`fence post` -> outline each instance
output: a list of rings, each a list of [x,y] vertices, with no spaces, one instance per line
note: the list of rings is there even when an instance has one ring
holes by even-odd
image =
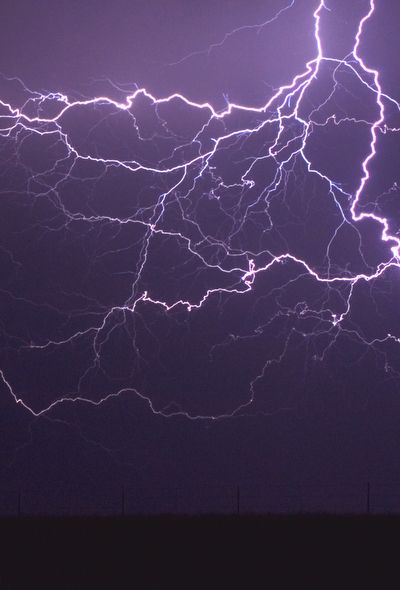
[[[125,486],[122,487],[121,507],[121,515],[124,516],[125,516],[126,512],[126,501]]]
[[[21,491],[19,489],[18,493],[17,504],[17,514],[19,518],[22,514],[21,496]]]

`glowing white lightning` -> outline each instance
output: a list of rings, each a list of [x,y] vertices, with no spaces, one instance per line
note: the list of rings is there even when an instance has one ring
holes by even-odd
[[[138,89],[121,102],[102,96],[90,99],[72,101],[61,93],[33,94],[20,109],[0,100],[0,135],[18,141],[25,134],[53,137],[62,143],[64,154],[49,172],[54,171],[59,162],[69,163],[64,178],[73,178],[75,164],[84,161],[100,165],[107,171],[113,167],[132,173],[147,173],[159,178],[171,179],[170,184],[158,197],[155,205],[141,209],[137,216],[122,218],[95,214],[91,216],[71,212],[60,201],[59,206],[67,220],[106,221],[116,224],[131,224],[142,228],[144,233],[139,262],[135,270],[130,297],[120,305],[108,309],[103,315],[100,323],[62,339],[39,344],[29,343],[26,348],[40,350],[63,346],[83,337],[92,337],[93,366],[100,362],[102,348],[110,336],[109,322],[117,312],[135,314],[142,306],[151,305],[166,312],[178,308],[197,310],[215,295],[243,295],[253,290],[257,277],[279,265],[289,264],[298,269],[299,275],[331,288],[344,286],[347,290],[342,311],[310,309],[306,304],[293,311],[301,316],[317,317],[327,325],[327,332],[335,330],[327,350],[341,331],[350,333],[350,329],[340,326],[351,310],[351,300],[357,283],[375,281],[389,269],[400,266],[400,238],[391,234],[389,220],[374,213],[360,211],[360,206],[370,175],[370,165],[377,152],[378,134],[385,130],[385,100],[390,101],[400,112],[400,105],[382,91],[378,71],[369,68],[360,55],[360,44],[365,25],[375,12],[375,0],[369,0],[369,10],[359,22],[351,55],[342,61],[325,54],[321,34],[321,19],[328,6],[321,0],[313,15],[316,56],[305,65],[305,70],[281,87],[260,107],[250,107],[229,102],[224,110],[217,112],[210,103],[196,103],[177,93],[159,99],[143,88]],[[183,218],[200,237],[196,240],[185,232],[163,227],[162,221],[169,204],[181,190],[181,202],[188,197],[202,177],[209,174],[217,186],[209,195],[218,199],[218,190],[238,187],[244,191],[256,186],[251,174],[259,163],[267,160],[276,163],[276,172],[272,181],[246,209],[246,213],[254,206],[280,190],[285,183],[285,170],[296,158],[300,158],[308,172],[327,185],[340,215],[340,224],[330,241],[329,247],[338,234],[340,228],[346,224],[356,228],[359,222],[368,218],[382,228],[382,241],[391,244],[391,256],[369,271],[355,274],[339,271],[322,272],[302,258],[289,251],[276,255],[267,250],[256,251],[234,247],[229,242],[206,235],[197,222]],[[165,103],[181,104],[204,115],[204,119],[198,130],[189,141],[183,141],[173,148],[171,155],[154,164],[139,157],[123,159],[85,152],[77,146],[66,127],[65,118],[81,110],[109,108],[115,113],[125,113],[129,118],[140,140],[146,141],[132,112],[139,98],[150,104],[163,124],[159,111]],[[177,238],[202,267],[216,270],[227,279],[226,285],[207,288],[196,300],[182,299],[167,301],[140,287],[140,280],[148,262],[150,245],[155,236]],[[325,126],[330,122],[338,125],[344,122],[361,123],[369,127],[371,136],[368,152],[361,164],[362,174],[357,190],[351,196],[334,180],[315,167],[307,153],[309,139],[317,126]],[[304,107],[308,93],[317,80],[323,65],[332,65],[335,74],[341,67],[353,75],[374,98],[378,111],[377,119],[372,122],[333,115],[318,123],[312,117],[330,101],[334,91],[306,117]],[[1,379],[15,402],[36,417],[46,414],[61,404],[85,403],[97,406],[130,391],[146,401],[153,412],[167,417],[181,415],[194,419],[215,419],[234,415],[249,407],[254,400],[254,388],[272,362],[278,362],[285,353],[286,345],[277,358],[268,360],[250,385],[250,398],[231,411],[215,415],[198,415],[169,405],[157,410],[150,397],[133,388],[124,387],[116,393],[108,394],[95,401],[76,392],[60,397],[45,407],[35,410],[16,393],[6,374],[6,367],[0,372]],[[249,157],[249,165],[241,176],[240,184],[228,185],[216,173],[214,159],[230,147],[268,130],[274,133],[274,138],[261,155]],[[399,342],[398,338],[389,333],[386,338],[369,341],[355,331],[356,336],[369,346],[389,340]],[[239,113],[247,116],[247,124],[228,130],[232,118]],[[47,102],[58,106],[54,116],[41,116],[41,109]],[[294,0],[270,20],[256,27],[261,28],[273,22],[294,5]],[[209,256],[201,249],[204,244],[209,244],[224,255]],[[215,122],[221,125],[208,141],[204,140]],[[347,212],[339,200],[339,196],[351,201]],[[61,180],[47,188],[56,193]],[[221,45],[232,33],[227,33],[222,42],[211,46],[211,50]],[[28,114],[32,104],[36,105],[37,114]],[[237,235],[243,222],[234,229]],[[297,129],[288,134],[290,128]]]

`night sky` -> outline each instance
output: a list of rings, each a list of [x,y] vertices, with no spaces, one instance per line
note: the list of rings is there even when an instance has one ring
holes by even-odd
[[[400,166],[399,3],[392,0],[252,0],[159,1],[104,0],[3,0],[1,4],[0,70],[0,512],[15,512],[19,493],[25,512],[118,512],[123,500],[128,511],[235,511],[239,487],[243,510],[364,510],[367,481],[370,485],[374,510],[400,509]]]

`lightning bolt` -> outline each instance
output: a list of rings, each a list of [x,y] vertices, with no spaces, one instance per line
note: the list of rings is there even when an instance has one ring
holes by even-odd
[[[379,212],[379,196],[370,208],[367,194],[380,137],[399,130],[387,123],[386,109],[400,113],[400,104],[383,91],[378,70],[372,69],[362,57],[360,47],[365,26],[375,13],[375,0],[371,0],[358,25],[351,53],[341,59],[325,52],[322,21],[332,10],[327,0],[321,0],[311,16],[316,55],[286,84],[275,90],[266,103],[256,108],[228,101],[224,109],[216,110],[210,102],[198,103],[178,93],[158,98],[142,87],[116,101],[106,96],[72,99],[61,93],[37,93],[24,88],[27,98],[20,107],[0,99],[0,132],[3,139],[3,177],[13,164],[25,171],[26,185],[12,194],[29,198],[33,209],[44,199],[51,203],[55,213],[37,226],[44,236],[73,230],[81,224],[95,232],[111,231],[113,236],[131,236],[126,245],[92,253],[93,261],[136,252],[130,270],[115,271],[129,278],[129,292],[117,304],[107,305],[95,297],[72,292],[64,295],[81,303],[72,313],[51,302],[40,302],[20,292],[2,290],[5,295],[21,305],[36,309],[44,307],[62,318],[61,337],[30,339],[6,333],[6,346],[21,353],[41,354],[50,360],[55,352],[84,346],[87,361],[76,380],[76,389],[55,397],[50,403],[29,402],[12,382],[5,361],[0,372],[1,380],[13,401],[34,417],[53,415],[57,407],[78,404],[98,406],[130,394],[144,401],[154,414],[212,420],[253,412],[258,391],[273,366],[281,363],[297,337],[314,349],[313,360],[323,360],[346,337],[383,358],[385,370],[396,373],[383,346],[400,344],[400,337],[391,332],[369,337],[352,321],[353,301],[362,285],[371,287],[400,265],[400,239],[391,228],[391,219]],[[236,299],[254,309],[266,298],[273,298],[273,311],[248,330],[217,334],[209,353],[211,361],[239,342],[263,341],[285,331],[279,349],[251,369],[246,398],[221,412],[197,412],[181,401],[156,401],[144,376],[163,360],[141,343],[146,337],[156,350],[160,348],[155,325],[164,318],[186,323],[196,314],[209,314],[212,306],[221,312]],[[296,225],[304,224],[309,202],[302,213],[293,203],[290,187],[294,177],[298,186],[311,181],[327,203],[327,216],[333,219],[322,258],[316,263],[293,247],[279,212],[283,210]],[[311,145],[320,130],[338,130],[349,125],[363,132],[358,184],[342,183],[317,161]],[[107,375],[105,359],[118,332],[126,332],[134,363],[124,378],[110,378],[112,392],[91,395],[87,384],[94,373]],[[111,214],[112,207],[95,204],[100,185],[110,175],[117,173],[136,184],[138,196],[119,213]],[[335,99],[347,80],[370,101],[369,115],[345,114],[335,107]],[[178,273],[183,289],[173,278],[170,292],[152,280],[154,273],[165,272],[155,261],[155,249],[176,244],[178,256],[170,262],[170,277]],[[345,234],[356,238],[356,264],[340,265],[332,252]],[[381,236],[380,260],[371,264],[363,249],[366,224]],[[33,172],[24,160],[25,145],[51,153],[51,164]],[[295,4],[294,0],[263,24],[238,28],[200,54],[218,50],[233,34],[248,28],[258,31],[283,17]],[[293,287],[303,293],[303,285],[317,293],[316,297],[299,296],[294,303],[284,300]],[[65,196],[71,186],[87,195],[81,204]],[[4,248],[4,255],[17,270],[21,264],[12,248]],[[215,223],[208,221],[207,207],[218,216]],[[182,116],[188,128],[178,125]],[[266,170],[267,181],[258,180]],[[248,240],[249,232],[257,238]]]

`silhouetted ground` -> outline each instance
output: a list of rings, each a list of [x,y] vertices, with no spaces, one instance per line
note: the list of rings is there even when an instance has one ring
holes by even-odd
[[[9,590],[30,588],[79,589],[106,587],[111,589],[132,588],[147,590],[171,587],[171,580],[185,588],[225,588],[238,587],[247,589],[264,588],[297,587],[306,577],[315,579],[313,587],[324,588],[334,581],[337,588],[359,588],[360,576],[372,576],[379,549],[397,549],[400,530],[400,517],[370,516],[296,516],[145,516],[110,518],[93,517],[65,518],[31,517],[7,518],[0,520],[1,553],[0,590]],[[350,587],[350,571],[355,572],[359,583]],[[346,585],[341,577],[341,570],[346,570]],[[289,580],[295,580],[295,586],[286,585]],[[373,561],[368,557],[372,549]],[[389,550],[385,556],[391,560]],[[389,587],[379,584],[379,588]]]

